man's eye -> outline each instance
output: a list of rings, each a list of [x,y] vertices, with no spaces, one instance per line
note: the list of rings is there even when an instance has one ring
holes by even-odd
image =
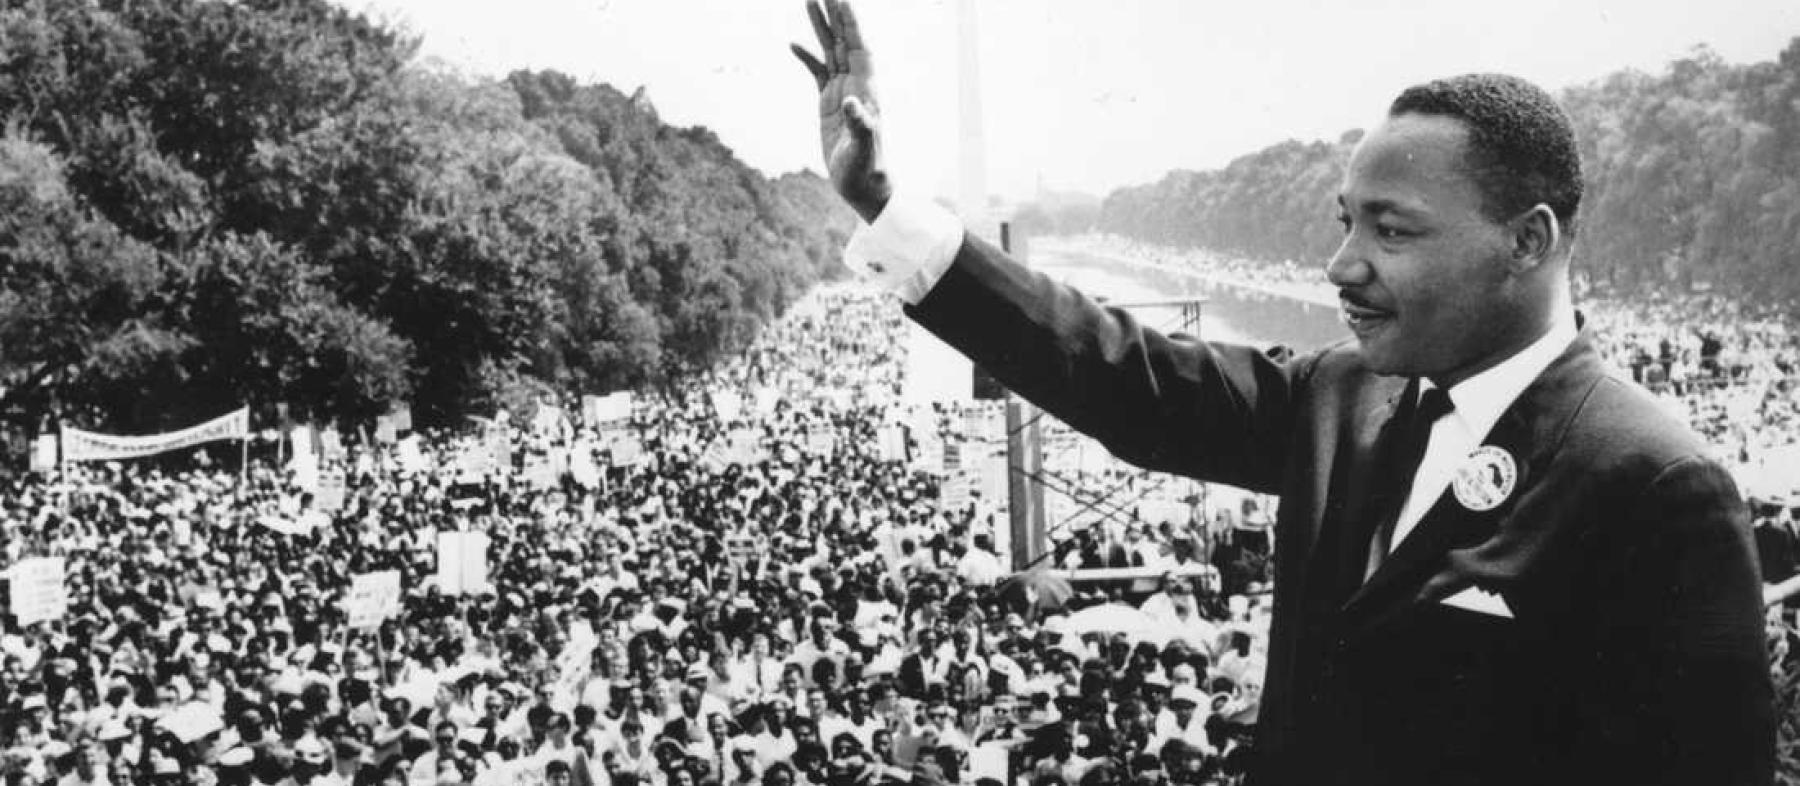
[[[1386,239],[1395,239],[1407,236],[1409,233],[1395,227],[1377,224],[1376,231],[1379,238]]]

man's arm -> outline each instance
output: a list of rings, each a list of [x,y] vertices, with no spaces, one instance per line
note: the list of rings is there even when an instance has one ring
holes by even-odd
[[[1623,523],[1632,529],[1621,576],[1631,577],[1602,608],[1636,608],[1631,621],[1599,619],[1594,623],[1615,628],[1601,634],[1612,646],[1597,653],[1600,697],[1609,704],[1613,728],[1594,728],[1621,757],[1613,762],[1597,762],[1597,766],[1642,767],[1643,783],[1771,784],[1775,719],[1761,611],[1761,587],[1747,512],[1728,473],[1714,462],[1693,456],[1664,467]],[[1636,740],[1620,738],[1634,725]]]
[[[907,307],[907,314],[995,376],[1000,382],[1083,433],[1093,436],[1122,458],[1152,469],[1196,476],[1266,492],[1276,491],[1291,436],[1301,382],[1313,361],[1282,363],[1251,347],[1207,343],[1182,334],[1167,335],[1145,327],[1124,309],[1105,307],[1084,294],[1020,265],[986,242],[967,235],[954,263],[918,305]]]

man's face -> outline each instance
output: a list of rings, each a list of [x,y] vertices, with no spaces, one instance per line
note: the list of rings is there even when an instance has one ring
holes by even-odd
[[[1380,375],[1429,376],[1443,384],[1454,384],[1505,357],[1521,326],[1525,288],[1509,269],[1514,233],[1485,217],[1481,191],[1465,165],[1469,131],[1461,121],[1446,117],[1408,114],[1388,119],[1365,137],[1351,158],[1339,198],[1346,237],[1326,270],[1330,282],[1339,287],[1344,318],[1358,342],[1366,365]]]

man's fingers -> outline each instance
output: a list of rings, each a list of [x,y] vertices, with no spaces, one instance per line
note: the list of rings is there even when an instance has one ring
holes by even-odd
[[[848,72],[850,65],[849,55],[850,51],[846,41],[842,34],[844,27],[843,22],[845,11],[845,4],[840,0],[825,0],[826,8],[829,13],[830,28],[833,32],[834,44],[831,55],[834,68],[839,72]]]
[[[822,91],[829,79],[829,73],[825,65],[798,44],[790,44],[791,50],[816,80],[817,85]]]
[[[863,49],[864,45],[857,20],[851,5],[847,1],[838,3],[839,13],[836,27],[837,35],[843,43],[847,51],[853,53]]]
[[[825,64],[828,68],[828,72],[837,70],[839,63],[834,61],[834,51],[837,44],[837,38],[826,18],[825,13],[818,0],[808,0],[807,10],[810,21],[820,41],[822,53],[826,59]]]

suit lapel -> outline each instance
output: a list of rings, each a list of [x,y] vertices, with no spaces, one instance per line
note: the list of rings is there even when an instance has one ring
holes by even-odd
[[[1551,459],[1576,410],[1599,375],[1604,374],[1585,330],[1502,414],[1481,444],[1505,451],[1518,467],[1513,490],[1498,506],[1486,511],[1473,511],[1457,500],[1452,484],[1444,490],[1414,528],[1366,583],[1351,594],[1342,611],[1350,627],[1370,626],[1416,602],[1434,602],[1473,584],[1498,585],[1516,572],[1531,549],[1513,548],[1531,526],[1511,527],[1510,514],[1537,481]]]
[[[1311,526],[1304,569],[1299,576],[1287,579],[1316,613],[1334,613],[1361,581],[1363,561],[1352,561],[1351,554],[1361,552],[1366,560],[1367,531],[1361,523],[1366,516],[1381,437],[1400,401],[1404,380],[1392,377],[1372,377],[1371,385],[1356,396],[1357,407],[1341,421],[1341,430],[1328,444],[1334,446],[1319,466],[1330,466],[1330,471],[1318,477],[1320,504],[1308,520]]]

